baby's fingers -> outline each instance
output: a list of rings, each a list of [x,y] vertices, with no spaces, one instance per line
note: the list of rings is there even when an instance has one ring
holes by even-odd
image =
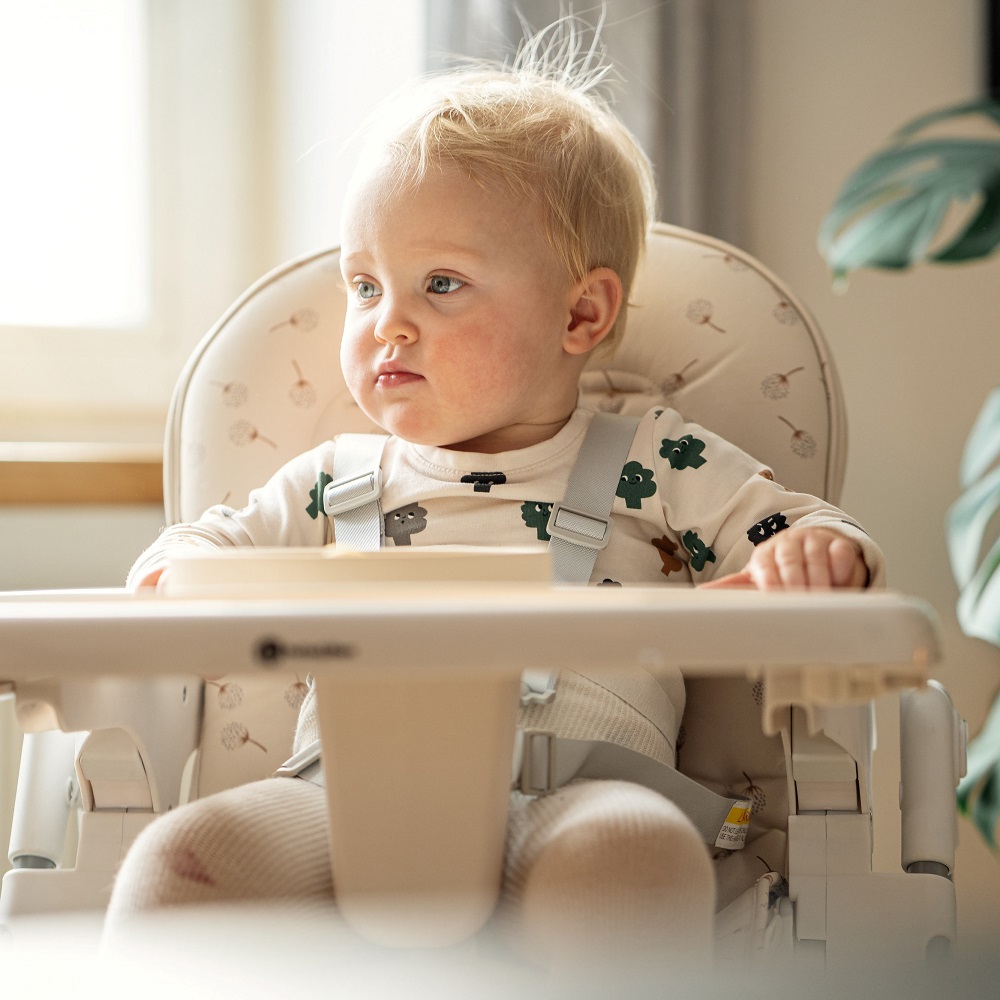
[[[779,558],[779,549],[775,543],[778,539],[774,539],[756,548],[745,570],[750,576],[753,583],[757,588],[762,590],[779,589],[786,585],[784,581],[787,574],[791,573],[794,577],[787,554],[782,554]]]
[[[780,589],[828,589],[833,585],[829,555],[832,533],[807,529],[784,532],[761,545],[755,550],[747,567],[758,587],[765,590]]]
[[[830,547],[831,539],[825,534],[814,531],[807,531],[802,533],[801,545],[805,579],[803,584],[812,589],[828,589],[833,585],[830,561]]]
[[[845,537],[839,537],[832,542],[829,549],[829,561],[832,584],[836,587],[863,587],[867,584],[868,574],[867,566],[856,545],[850,540]]]

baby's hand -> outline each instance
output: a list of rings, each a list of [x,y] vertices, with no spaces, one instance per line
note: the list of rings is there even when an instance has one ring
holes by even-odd
[[[165,567],[160,568],[152,571],[131,585],[132,591],[138,591],[157,588],[165,572]]]
[[[848,538],[830,529],[816,527],[782,531],[756,547],[749,561],[742,571],[702,584],[703,588],[752,587],[762,590],[791,589],[829,589],[833,587],[864,587],[868,579],[868,571],[858,546]]]

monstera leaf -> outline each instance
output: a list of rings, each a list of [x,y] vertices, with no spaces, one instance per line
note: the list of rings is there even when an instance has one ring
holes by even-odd
[[[969,745],[967,759],[967,773],[958,786],[958,805],[960,810],[971,818],[987,843],[996,850],[995,830],[1000,813],[1000,698],[994,704],[983,728],[977,738]]]
[[[889,146],[862,163],[844,183],[818,234],[820,251],[838,279],[859,268],[904,269],[922,261],[957,263],[986,256],[1000,244],[1000,104],[986,98],[924,115],[901,129]],[[998,129],[998,138],[928,135],[929,130],[974,117]],[[945,233],[946,214],[957,204],[963,211],[952,232]],[[932,246],[936,237],[944,239],[943,245]]]
[[[846,181],[821,227],[818,246],[837,279],[858,268],[906,269],[922,261],[956,263],[987,257],[1000,245],[1000,139],[950,132],[971,119],[1000,135],[1000,105],[989,97],[925,114],[900,130],[889,145],[863,163]],[[953,573],[960,589],[957,616],[963,631],[1000,647],[1000,536],[996,516],[1000,511],[1000,388],[987,399],[965,446],[961,470],[962,494],[947,514],[947,540]],[[983,728],[968,749],[968,770],[958,789],[958,804],[995,849],[995,831],[1000,815],[1000,698]]]
[[[1000,391],[995,388],[984,405],[967,440],[960,471],[963,493],[947,513],[947,541],[952,570],[960,589],[957,616],[963,631],[1000,647],[1000,543],[994,519],[1000,508]],[[1000,703],[998,699],[978,737],[969,745],[967,772],[958,789],[958,803],[961,810],[969,815],[991,847],[996,847],[995,829],[1000,816]]]

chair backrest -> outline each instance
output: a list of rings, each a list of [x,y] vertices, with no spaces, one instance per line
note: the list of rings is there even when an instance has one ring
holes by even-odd
[[[842,483],[846,438],[842,394],[832,361],[816,322],[788,288],[751,256],[717,240],[664,224],[655,227],[633,292],[624,339],[614,357],[593,363],[583,378],[584,397],[597,408],[639,413],[662,402],[734,442],[773,468],[778,482],[837,502]],[[224,315],[198,346],[178,382],[168,421],[165,456],[165,504],[168,523],[192,520],[215,502],[241,506],[250,491],[290,458],[341,432],[372,430],[372,425],[351,400],[339,371],[339,339],[346,307],[336,247],[291,262],[260,279]]]
[[[846,429],[840,385],[823,337],[809,312],[780,280],[745,252],[711,238],[665,224],[654,229],[633,293],[623,342],[611,359],[595,359],[582,378],[583,397],[596,408],[639,414],[662,403],[733,441],[773,468],[778,482],[837,502],[846,457]],[[335,247],[292,262],[263,277],[230,308],[197,347],[177,386],[168,423],[165,456],[166,513],[170,523],[195,519],[210,505],[222,502],[237,507],[285,461],[338,433],[373,429],[347,392],[339,370],[339,339],[346,304]],[[282,682],[286,714],[274,712],[274,679],[228,678],[211,683],[207,691],[199,794],[263,776],[287,756],[304,679]],[[712,779],[720,789],[746,785],[745,740],[738,752],[723,751],[723,774]],[[707,681],[689,686],[688,716],[719,710],[720,690]],[[702,777],[719,763],[715,736],[702,740],[690,733],[693,768]],[[750,686],[735,696],[730,684],[724,697],[736,728],[754,727]],[[772,774],[774,789],[782,789],[780,744],[761,748],[755,774]],[[775,804],[775,822],[783,822],[783,805]]]

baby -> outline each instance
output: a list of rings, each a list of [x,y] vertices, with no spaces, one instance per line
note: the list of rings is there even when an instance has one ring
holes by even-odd
[[[588,82],[516,65],[501,71],[467,70],[432,79],[392,102],[371,128],[343,210],[341,269],[349,298],[340,356],[346,383],[361,409],[389,434],[381,459],[386,545],[522,545],[549,541],[545,517],[562,496],[594,414],[577,405],[579,376],[594,351],[611,350],[622,335],[626,304],[654,210],[653,181],[645,155]],[[614,780],[578,779],[543,797],[512,793],[500,916],[512,946],[552,967],[635,952],[702,954],[710,944],[714,906],[713,871],[705,844],[680,807],[623,772]],[[764,465],[663,406],[639,419],[620,478],[642,472],[643,490],[617,490],[610,543],[597,556],[590,580],[648,584],[662,581],[660,552],[649,540],[669,538],[683,558],[682,577],[704,586],[861,587],[881,581],[882,555],[862,529],[829,503],[775,485]],[[110,928],[145,910],[171,904],[242,900],[333,900],[323,789],[307,780],[280,776],[187,804],[152,824],[136,842],[119,873],[108,917]],[[316,485],[336,478],[336,439],[292,461],[252,495],[245,509],[211,508],[194,524],[169,527],[133,567],[130,587],[153,587],[176,549],[191,546],[304,546],[337,541],[337,517],[316,511]],[[520,723],[566,736],[613,742],[673,767],[684,696],[679,674],[657,678],[639,670],[617,692],[578,672],[563,671],[550,704],[524,704]],[[300,711],[296,750],[318,739],[312,695]],[[783,529],[762,540],[752,530],[777,512]],[[420,515],[403,537],[393,516],[417,507]]]

